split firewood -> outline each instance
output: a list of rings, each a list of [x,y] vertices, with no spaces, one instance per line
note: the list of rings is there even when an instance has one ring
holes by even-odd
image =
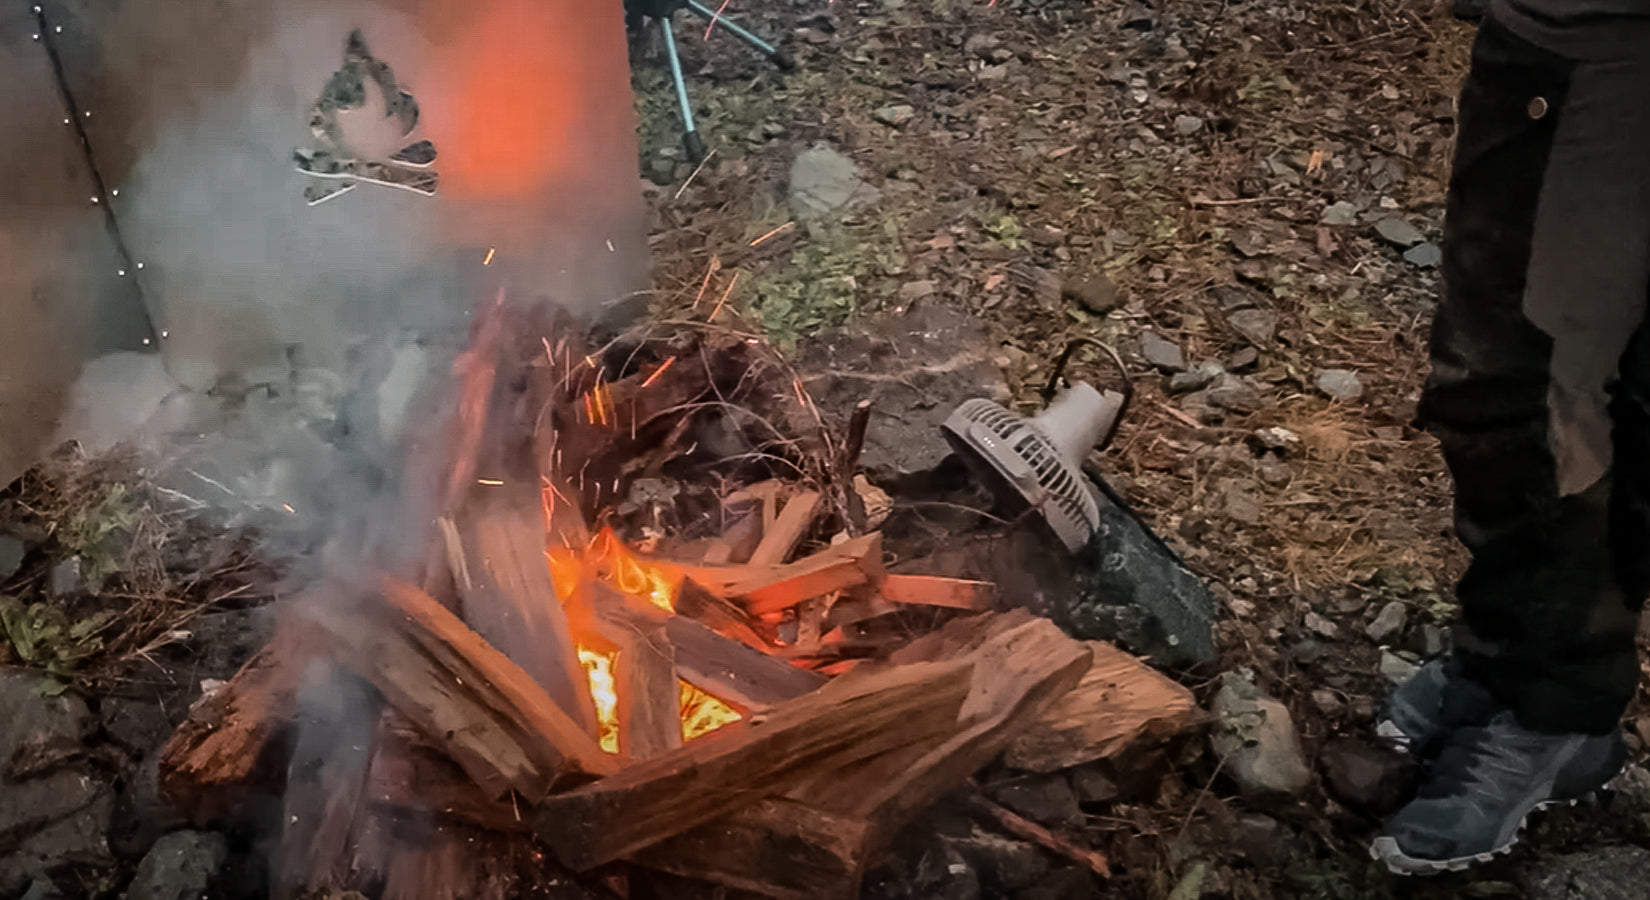
[[[766,529],[761,541],[749,559],[749,564],[753,566],[775,566],[786,562],[799,544],[812,524],[822,496],[816,491],[805,491],[790,498],[778,514],[772,526]]]
[[[886,615],[890,615],[899,612],[902,607],[877,594],[865,596],[842,598],[832,605],[825,618],[824,625],[827,631],[842,628]]]
[[[298,690],[306,666],[318,653],[315,629],[282,616],[272,639],[212,696],[202,698],[190,710],[187,718],[162,746],[157,757],[161,796],[173,805],[204,821],[228,813],[235,800],[234,792],[265,780],[279,780],[279,770],[284,767],[283,736],[296,715]]]
[[[823,776],[791,792],[788,796],[842,814],[869,819],[886,829],[894,829],[996,757],[1021,730],[1079,682],[1091,663],[1090,648],[1064,634],[1046,619],[995,616],[1020,623],[999,631],[982,629],[989,637],[965,657],[973,662],[968,698],[959,714],[959,729],[943,742],[913,743],[829,776]]]
[[[719,634],[738,641],[760,651],[767,651],[772,643],[760,633],[746,611],[729,600],[715,595],[691,579],[683,579],[678,587],[674,605],[677,613],[708,626]]]
[[[628,859],[638,865],[780,900],[848,900],[858,897],[863,871],[874,861],[870,823],[782,799],[768,798],[638,851]]]
[[[512,795],[496,800],[486,798],[464,771],[447,757],[440,748],[403,717],[390,710],[385,712],[384,725],[379,737],[379,752],[374,755],[368,778],[367,796],[369,803],[383,808],[392,819],[434,815],[468,822],[494,831],[526,831],[529,827],[519,801]]]
[[[666,635],[666,628],[661,625],[644,629],[626,629],[626,640],[619,648],[614,663],[614,677],[620,754],[628,761],[645,760],[668,752],[682,745],[682,730],[678,684],[675,668],[675,652]]]
[[[971,681],[972,659],[850,673],[809,694],[776,707],[763,716],[730,724],[663,756],[633,764],[617,774],[544,800],[534,829],[564,864],[581,872],[625,856],[750,805],[765,796],[782,794],[815,773],[832,771],[912,743],[930,745],[954,733]]]
[[[723,498],[723,507],[729,509],[737,509],[755,503],[759,509],[761,516],[760,520],[764,534],[774,528],[778,515],[778,498],[784,490],[784,483],[776,480],[769,480],[747,486]]]
[[[631,597],[599,583],[592,588],[595,615],[604,626],[642,632],[662,628],[667,642],[673,647],[677,677],[742,711],[761,711],[814,691],[826,683],[826,679],[741,643],[729,640],[698,621],[679,615],[673,615],[649,603]]]
[[[1107,642],[1088,642],[1095,662],[1079,684],[1026,727],[1006,749],[1003,761],[1017,769],[1047,773],[1101,759],[1114,758],[1131,748],[1156,744],[1196,726],[1207,717],[1189,690]]]
[[[546,520],[536,483],[474,487],[456,521],[463,554],[453,569],[458,573],[463,619],[483,639],[527,672],[573,720],[594,738],[598,727],[586,677],[577,659],[564,607],[558,598],[545,559]]]
[[[575,720],[571,719],[528,674],[418,589],[386,578],[381,580],[382,597],[360,596],[308,607],[305,614],[327,632],[338,662],[352,669],[373,684],[396,710],[437,741],[491,799],[511,790],[534,801],[556,785],[611,773],[619,766]]]
[[[857,537],[792,563],[756,571],[747,578],[729,585],[728,592],[740,598],[752,615],[763,616],[779,613],[807,600],[863,585],[880,583],[883,577],[880,532]]]
[[[996,599],[996,587],[993,583],[933,576],[890,573],[879,583],[879,593],[888,600],[902,604],[936,606],[969,611],[987,611],[994,607]]]
[[[379,749],[379,698],[370,686],[333,666],[306,667],[306,682],[300,690],[300,703],[282,799],[280,852],[272,862],[272,900],[293,900],[313,893],[341,890],[348,884],[357,862],[350,837],[362,829],[373,812],[367,802],[371,764]]]

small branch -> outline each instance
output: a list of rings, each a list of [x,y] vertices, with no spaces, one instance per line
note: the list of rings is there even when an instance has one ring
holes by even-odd
[[[870,399],[863,399],[856,405],[851,415],[840,461],[840,477],[847,483],[851,483],[854,472],[858,465],[866,437],[873,403]]]
[[[980,795],[976,794],[969,798],[970,806],[978,813],[990,819],[1007,832],[1084,866],[1102,878],[1111,878],[1111,873],[1108,862],[1104,855],[1093,849],[1080,847],[1074,843]]]

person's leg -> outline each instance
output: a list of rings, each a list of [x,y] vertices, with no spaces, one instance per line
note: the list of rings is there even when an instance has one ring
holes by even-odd
[[[1456,484],[1457,531],[1473,558],[1458,590],[1463,614],[1457,633],[1458,670],[1419,682],[1444,700],[1466,700],[1428,722],[1433,764],[1416,799],[1390,820],[1372,850],[1397,871],[1420,872],[1462,867],[1510,847],[1525,814],[1542,804],[1597,788],[1620,766],[1619,717],[1637,682],[1632,636],[1645,578],[1645,453],[1650,447],[1649,338],[1638,337],[1650,288],[1650,95],[1650,61],[1573,63],[1507,34],[1492,18],[1481,30],[1463,95],[1444,246],[1446,292],[1433,325],[1433,369],[1421,411],[1441,444]],[[1617,365],[1629,379],[1617,389]]]
[[[1445,295],[1434,326],[1433,369],[1422,412],[1440,441],[1456,484],[1457,531],[1473,558],[1458,589],[1463,619],[1457,633],[1464,670],[1535,731],[1602,733],[1614,728],[1637,683],[1633,633],[1647,579],[1630,575],[1646,551],[1641,502],[1615,502],[1615,498],[1645,496],[1644,451],[1650,441],[1642,392],[1615,388],[1619,366],[1644,366],[1625,354],[1645,315],[1650,264],[1650,61],[1571,65],[1498,31],[1487,25],[1462,102],[1460,143],[1446,224]],[[1625,417],[1613,431],[1613,412]]]

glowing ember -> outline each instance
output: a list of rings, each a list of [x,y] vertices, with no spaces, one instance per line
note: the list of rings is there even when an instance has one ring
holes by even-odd
[[[605,752],[619,754],[619,729],[617,711],[617,693],[613,670],[617,654],[602,654],[579,645],[577,652],[581,664],[586,670],[600,731],[600,745]]]
[[[683,740],[690,740],[740,720],[741,716],[725,703],[685,682],[680,682],[680,705]]]

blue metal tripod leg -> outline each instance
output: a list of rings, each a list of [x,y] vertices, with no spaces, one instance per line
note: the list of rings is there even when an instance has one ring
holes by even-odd
[[[716,11],[694,0],[686,0],[685,7],[709,21],[713,21],[732,34],[768,57],[782,70],[789,71],[795,69],[795,62],[786,52],[760,38],[748,30],[727,19],[719,17]]]
[[[692,163],[702,162],[706,155],[706,147],[697,130],[681,66],[673,27],[669,16],[658,18],[663,34],[669,67],[683,127],[683,147]]]

